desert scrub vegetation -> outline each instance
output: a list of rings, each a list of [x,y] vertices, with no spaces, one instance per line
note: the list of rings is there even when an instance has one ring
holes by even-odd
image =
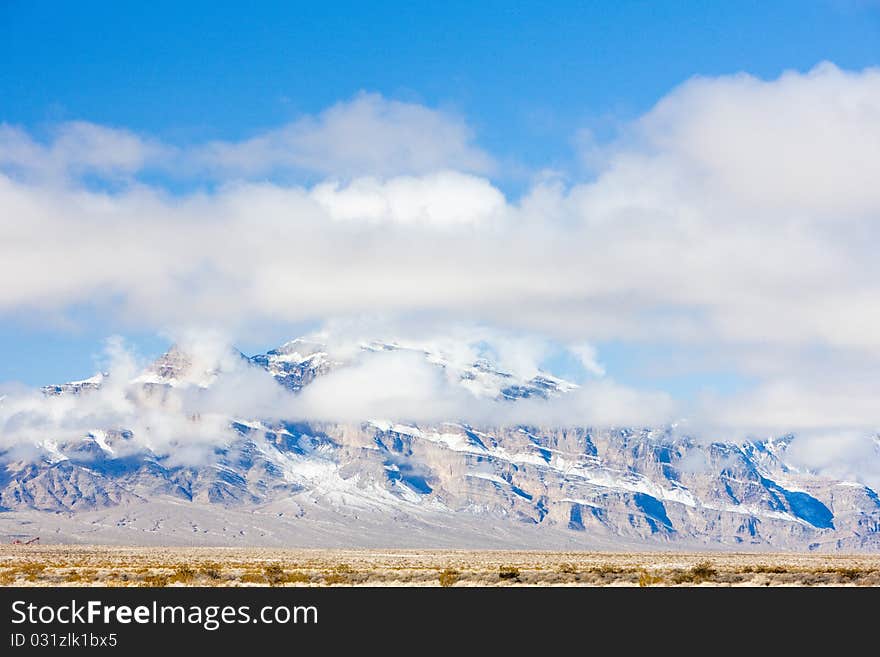
[[[664,579],[661,575],[652,574],[646,571],[641,571],[639,574],[638,581],[639,587],[645,587],[663,583]]]
[[[296,571],[292,572],[287,572],[280,564],[269,564],[264,570],[266,581],[272,586],[280,586],[291,583],[307,583],[311,582],[311,577],[305,573]]]
[[[169,575],[162,573],[157,573],[153,574],[150,574],[144,577],[141,581],[141,585],[147,587],[166,587],[169,583]]]
[[[199,574],[208,580],[213,582],[217,582],[223,579],[222,568],[219,564],[211,563],[206,564],[202,564],[199,569]]]
[[[248,583],[263,584],[267,583],[264,573],[257,571],[247,571],[238,576],[238,581],[242,583]]]
[[[514,566],[503,565],[499,567],[498,576],[500,580],[510,580],[519,581],[520,574],[520,570]]]
[[[196,573],[192,568],[184,564],[182,564],[177,566],[172,574],[168,578],[168,583],[181,583],[186,584],[190,583],[195,579]]]
[[[853,581],[860,578],[864,572],[856,568],[838,568],[835,572],[839,575],[841,579],[849,581]]]
[[[35,582],[40,577],[47,566],[44,564],[32,562],[28,562],[21,565],[18,570],[21,575],[29,582]]]
[[[438,576],[440,587],[450,587],[455,585],[460,580],[460,573],[456,570],[447,568],[441,571]]]
[[[351,566],[346,563],[340,563],[334,567],[331,571],[325,574],[324,579],[324,583],[328,585],[351,584],[356,571]]]
[[[772,574],[782,574],[788,572],[787,568],[783,566],[771,566],[763,564],[761,564],[754,566],[746,566],[742,568],[740,572],[745,573]]]
[[[80,575],[81,581],[88,582],[90,583],[96,581],[98,577],[98,571],[93,568],[85,568],[80,570]]]
[[[311,583],[312,579],[310,575],[306,573],[300,572],[295,571],[285,574],[285,583]]]
[[[81,581],[81,576],[78,570],[71,569],[63,574],[63,580],[68,583],[75,583]]]
[[[84,546],[44,546],[33,550],[0,545],[0,585],[31,586],[295,586],[372,585],[441,586],[483,585],[488,586],[551,585],[576,586],[880,586],[880,555],[788,554],[741,554],[623,553],[481,552],[414,550],[377,551],[355,550],[299,550],[183,548],[100,548]]]
[[[639,573],[643,568],[635,568],[610,564],[601,564],[587,569],[582,573],[582,577],[576,577],[577,581],[583,581],[590,584],[601,585],[624,583],[630,583],[634,584],[638,582]]]
[[[697,584],[713,580],[716,576],[718,572],[711,562],[707,561],[703,561],[696,564],[688,570],[673,572],[672,581],[676,584],[690,583]]]

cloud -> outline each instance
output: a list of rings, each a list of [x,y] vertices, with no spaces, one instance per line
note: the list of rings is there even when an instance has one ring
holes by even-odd
[[[166,157],[171,153],[171,149],[151,140],[143,139],[130,131],[102,126],[82,121],[64,122],[54,128],[48,143],[39,142],[21,129],[7,124],[0,124],[0,170],[6,169],[30,179],[45,180],[62,180],[71,175],[98,174],[105,176],[128,176]]]
[[[0,451],[9,452],[6,457],[20,458],[29,453],[35,455],[33,448],[49,449],[58,444],[79,442],[93,431],[132,431],[133,440],[117,442],[114,456],[121,457],[148,449],[159,455],[171,456],[170,462],[203,462],[209,459],[215,448],[233,437],[226,414],[211,412],[203,415],[196,421],[184,398],[178,395],[158,396],[129,383],[140,366],[118,339],[109,340],[106,352],[108,373],[100,390],[80,395],[45,396],[38,391],[18,391],[0,400]],[[176,451],[177,446],[186,452],[182,461]]]
[[[643,391],[608,380],[588,382],[561,398],[552,400],[531,399],[506,409],[503,414],[504,424],[522,424],[538,426],[659,427],[667,425],[675,419],[680,410],[668,394],[658,391]]]
[[[382,179],[406,175],[418,176],[446,171],[489,175],[497,168],[493,158],[475,144],[474,132],[460,117],[450,112],[386,98],[375,93],[361,93],[348,101],[340,102],[314,116],[306,115],[279,128],[269,130],[242,141],[216,141],[177,147],[127,130],[81,121],[62,122],[50,130],[46,140],[38,140],[19,127],[0,123],[0,169],[30,179],[60,182],[96,174],[108,177],[131,177],[146,170],[172,179],[261,180],[278,176],[323,177],[332,179],[331,188],[341,180],[370,177]],[[349,193],[377,194],[362,180],[356,188],[349,188]]]
[[[304,389],[297,399],[296,412],[299,417],[330,421],[359,422],[369,419],[384,419],[418,421],[441,421],[461,417],[469,401],[465,390],[452,386],[441,369],[426,362],[422,354],[410,352],[390,353],[368,353],[364,354],[348,367],[341,368],[317,380]]]
[[[608,380],[592,381],[559,397],[522,399],[512,403],[485,397],[462,385],[452,372],[442,370],[425,359],[424,355],[416,352],[367,353],[354,361],[351,366],[338,369],[318,379],[303,390],[291,407],[297,416],[312,420],[358,422],[368,419],[384,419],[415,422],[421,424],[448,421],[463,421],[479,426],[506,426],[519,425],[542,426],[661,426],[673,420],[676,408],[669,396],[661,392],[640,391]]]
[[[806,431],[800,434],[786,450],[786,459],[795,466],[841,480],[865,483],[876,490],[880,487],[880,439],[875,435],[870,435],[857,431],[845,431],[835,430],[831,432]]]
[[[843,384],[831,385],[818,379],[797,380],[781,377],[758,384],[755,388],[732,396],[703,398],[701,410],[708,424],[712,424],[716,435],[747,431],[759,435],[771,435],[775,433],[800,433],[818,430],[829,432],[836,430],[847,431],[859,430],[865,433],[880,431],[880,421],[878,417],[876,391],[861,385]]]
[[[193,324],[220,327],[234,340],[257,326],[367,316],[416,318],[444,327],[461,321],[501,328],[513,335],[531,335],[539,353],[541,341],[595,345],[607,341],[700,354],[710,353],[755,383],[751,391],[689,408],[694,421],[733,434],[840,429],[865,432],[880,421],[870,402],[878,388],[870,373],[880,366],[880,268],[874,247],[880,240],[880,72],[874,68],[851,73],[825,63],[806,73],[789,72],[772,81],[741,75],[689,80],[624,129],[620,139],[603,147],[589,144],[595,178],[571,184],[543,178],[519,198],[506,198],[487,176],[492,160],[473,146],[473,136],[464,122],[439,111],[367,94],[246,142],[184,149],[180,162],[217,173],[218,186],[186,194],[138,181],[108,193],[78,184],[0,174],[0,313],[62,311],[74,304],[104,305],[132,325],[160,330]],[[62,162],[63,167],[133,172],[150,158],[134,148],[98,149],[88,157],[8,128],[2,142],[5,163]],[[583,389],[585,407],[617,409],[633,418],[642,398],[614,404],[603,395],[621,392],[605,379]],[[303,169],[327,178],[313,184],[249,180],[280,168]],[[505,359],[519,368],[535,360],[521,344]],[[577,352],[587,371],[601,372],[597,356],[587,348]],[[647,401],[652,417],[664,417],[666,399]],[[432,382],[421,379],[413,387],[430,393]],[[835,390],[824,382],[849,382]]]
[[[264,175],[279,169],[306,171],[333,177],[351,178],[367,175],[386,177],[404,174],[423,174],[450,168],[465,172],[486,173],[493,171],[494,163],[491,157],[475,145],[473,133],[464,121],[454,115],[417,104],[387,99],[375,93],[361,93],[349,101],[336,104],[317,115],[303,117],[283,127],[240,142],[212,142],[196,149],[191,155],[191,163],[196,168],[232,175]]]
[[[568,349],[572,354],[576,356],[583,368],[589,373],[600,377],[605,375],[605,369],[598,360],[598,353],[595,347],[588,343],[581,343],[570,345]]]
[[[277,383],[267,371],[250,363],[215,334],[191,331],[181,336],[180,353],[185,353],[189,368],[176,374],[174,387],[144,385],[144,363],[130,352],[119,338],[108,339],[103,362],[107,370],[99,389],[55,396],[26,389],[7,390],[0,398],[0,457],[32,459],[60,448],[72,454],[87,436],[109,431],[128,436],[112,441],[113,456],[120,457],[147,451],[175,464],[196,465],[214,461],[217,449],[229,445],[236,437],[232,421],[289,421],[361,423],[372,419],[426,424],[457,420],[486,427],[518,425],[591,426],[662,424],[670,421],[674,406],[665,394],[635,390],[607,380],[595,381],[557,398],[499,401],[496,394],[463,385],[460,367],[470,367],[477,353],[437,351],[427,358],[424,347],[404,347],[394,350],[346,350],[344,335],[334,345],[332,359],[346,353],[344,360],[295,395]],[[534,368],[527,360],[531,347],[485,330],[469,333],[493,341],[483,349],[523,354],[516,359],[526,372]],[[440,354],[449,361],[435,361]]]
[[[633,135],[644,149],[700,176],[709,189],[751,207],[854,218],[875,212],[880,204],[880,189],[872,183],[878,172],[877,152],[880,147],[880,68],[856,73],[843,71],[827,61],[805,74],[789,72],[770,82],[744,74],[719,78],[695,78],[668,95],[634,127]]]
[[[323,183],[313,188],[311,195],[333,220],[381,223],[420,224],[434,226],[445,225],[465,225],[486,222],[501,216],[505,208],[505,197],[485,179],[450,171],[444,171],[420,177],[396,177],[384,182],[374,178],[360,178],[343,187],[338,183]]]
[[[6,460],[32,460],[60,446],[69,453],[87,436],[98,431],[127,432],[128,439],[113,441],[114,456],[122,457],[147,450],[172,464],[199,465],[215,461],[218,448],[230,445],[237,435],[231,421],[336,423],[361,424],[369,420],[413,423],[423,427],[451,420],[487,428],[525,425],[537,427],[677,427],[677,432],[707,440],[734,439],[778,435],[785,426],[799,434],[786,453],[789,464],[831,476],[876,485],[880,480],[880,440],[868,429],[873,413],[871,399],[849,399],[846,392],[828,390],[840,415],[829,415],[829,402],[806,391],[775,384],[732,399],[703,400],[701,405],[683,405],[661,391],[636,389],[600,375],[561,395],[547,399],[533,397],[510,402],[460,379],[460,372],[487,354],[507,354],[508,362],[519,366],[518,378],[532,372],[544,352],[533,340],[507,335],[485,328],[459,327],[433,343],[398,343],[397,350],[364,349],[351,325],[346,333],[319,332],[314,339],[326,339],[335,367],[295,395],[278,384],[269,373],[246,360],[216,333],[186,332],[180,339],[192,367],[189,374],[181,374],[174,388],[142,388],[143,363],[118,339],[108,339],[105,357],[106,374],[101,389],[78,395],[46,396],[22,387],[6,387],[0,395],[0,454]]]

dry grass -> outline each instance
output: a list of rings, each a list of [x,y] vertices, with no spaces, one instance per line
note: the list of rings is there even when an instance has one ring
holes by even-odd
[[[124,548],[69,546],[0,546],[0,585],[33,586],[326,586],[397,585],[420,586],[750,586],[880,586],[880,555],[750,554],[719,553],[689,554],[659,553],[493,552],[393,550],[290,550],[210,548]]]

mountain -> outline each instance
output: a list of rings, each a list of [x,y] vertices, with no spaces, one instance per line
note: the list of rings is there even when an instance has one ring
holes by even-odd
[[[487,547],[567,549],[721,549],[859,551],[880,551],[880,497],[868,486],[798,470],[785,460],[792,437],[742,443],[697,441],[665,427],[475,426],[453,419],[428,424],[376,418],[353,422],[313,422],[229,416],[204,462],[188,464],[177,457],[187,448],[184,440],[163,451],[143,444],[132,427],[98,426],[74,439],[45,435],[37,458],[24,458],[12,449],[3,455],[0,476],[0,535],[39,534],[45,540],[107,543],[401,547]],[[339,353],[319,340],[297,339],[250,359],[236,352],[226,364],[206,361],[176,346],[127,384],[129,401],[152,409],[159,391],[206,395],[218,389],[226,368],[239,366],[270,373],[285,396],[299,397],[316,381],[352,366],[353,354]],[[455,357],[433,345],[369,342],[359,349],[378,358],[403,354],[420,358],[472,395],[502,405],[562,397],[578,386],[543,372],[512,375],[485,358]],[[101,375],[82,381],[43,388],[46,397],[67,396],[82,405],[108,385],[112,375]],[[186,420],[201,427],[207,420],[195,414]]]

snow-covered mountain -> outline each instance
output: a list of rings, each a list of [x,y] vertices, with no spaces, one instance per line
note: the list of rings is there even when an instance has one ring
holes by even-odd
[[[448,372],[459,380],[462,387],[479,397],[496,397],[510,400],[519,398],[538,397],[546,398],[553,395],[570,391],[575,385],[546,373],[540,373],[527,378],[520,378],[496,368],[486,357],[463,362],[435,347],[428,345],[373,341],[360,345],[361,350],[380,353],[412,353],[421,355],[428,362]],[[285,387],[296,392],[319,376],[345,364],[344,358],[328,354],[328,347],[323,343],[297,338],[265,354],[254,356],[251,361],[266,369]]]
[[[185,443],[160,452],[139,441],[130,426],[98,426],[76,439],[45,435],[37,458],[24,458],[12,449],[3,455],[0,476],[0,534],[40,533],[44,540],[126,543],[570,548],[734,548],[741,549],[880,550],[880,497],[870,488],[857,482],[839,481],[795,469],[785,460],[790,438],[745,443],[699,442],[667,428],[560,426],[474,426],[451,417],[447,422],[415,423],[399,418],[365,418],[359,422],[314,422],[229,415],[222,423],[231,430],[216,439],[210,459],[189,465],[174,457]],[[415,354],[473,395],[502,405],[562,397],[578,387],[543,372],[518,377],[483,358],[464,360],[431,346],[372,341],[359,349],[377,354]],[[352,355],[338,353],[318,340],[297,339],[252,358],[234,354],[245,366],[269,372],[286,395],[297,396],[321,378],[350,366]],[[180,389],[209,395],[224,369],[175,347],[130,381],[128,396],[134,404],[156,399],[156,392]],[[68,396],[79,404],[100,393],[111,377],[101,374],[87,380],[43,388],[45,396]]]

